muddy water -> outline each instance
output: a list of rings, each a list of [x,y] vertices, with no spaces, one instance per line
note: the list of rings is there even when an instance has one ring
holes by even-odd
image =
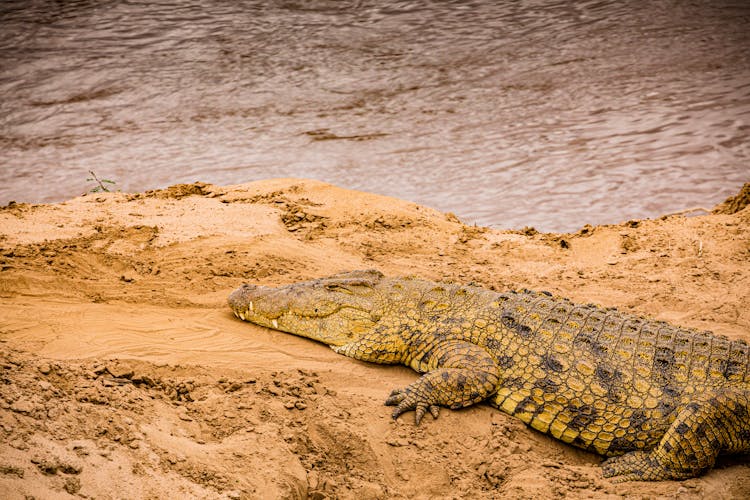
[[[136,191],[196,180],[225,184],[282,176],[316,178],[349,187],[400,197],[456,213],[466,221],[499,227],[534,226],[541,230],[574,230],[586,223],[617,222],[720,201],[750,179],[750,2],[738,1],[398,1],[387,0],[223,1],[218,0],[96,1],[5,0],[0,3],[0,201],[58,201],[87,191],[87,170],[117,182],[116,189]]]

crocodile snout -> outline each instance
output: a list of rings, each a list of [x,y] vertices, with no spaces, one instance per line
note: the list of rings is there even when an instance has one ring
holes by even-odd
[[[258,286],[250,284],[243,284],[229,295],[228,302],[236,316],[240,317],[245,314],[246,311],[253,311],[253,302],[267,287]]]

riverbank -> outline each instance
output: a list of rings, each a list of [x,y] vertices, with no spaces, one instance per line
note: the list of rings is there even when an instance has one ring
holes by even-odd
[[[583,225],[578,232],[563,234],[497,230],[464,225],[455,217],[412,203],[305,180],[279,179],[225,187],[196,183],[138,194],[96,193],[53,205],[12,204],[0,209],[0,353],[4,382],[0,389],[0,490],[5,498],[82,496],[95,498],[190,496],[211,498],[304,497],[321,498],[548,497],[566,495],[602,498],[622,495],[730,498],[750,495],[750,464],[743,458],[725,458],[706,476],[681,482],[615,484],[602,478],[598,458],[530,430],[514,419],[486,406],[444,412],[416,428],[410,417],[393,422],[382,403],[391,389],[411,383],[416,374],[405,368],[370,365],[336,355],[326,347],[294,336],[269,331],[235,320],[226,305],[226,296],[243,281],[274,285],[355,269],[376,268],[391,276],[412,274],[435,280],[470,282],[498,290],[523,287],[546,290],[578,301],[597,303],[750,341],[750,217],[748,184],[736,200],[707,215],[688,217],[681,215],[602,226]]]

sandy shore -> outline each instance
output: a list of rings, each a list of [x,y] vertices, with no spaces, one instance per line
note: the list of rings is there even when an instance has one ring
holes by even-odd
[[[275,285],[351,269],[376,268],[386,273],[477,284],[499,290],[526,287],[609,306],[750,341],[750,208],[750,187],[715,213],[689,217],[678,215],[606,226],[585,226],[573,234],[538,234],[535,230],[501,231],[463,225],[456,217],[400,200],[346,190],[314,181],[287,179],[224,187],[196,183],[140,194],[94,193],[55,205],[12,204],[0,209],[0,351],[3,383],[0,387],[0,497],[7,498],[260,498],[531,498],[569,496],[599,498],[619,496],[741,498],[750,496],[750,463],[746,457],[723,457],[715,469],[701,478],[678,482],[615,484],[601,477],[600,458],[558,442],[485,405],[448,412],[415,428],[411,415],[394,422],[383,402],[391,389],[411,383],[417,375],[406,368],[370,365],[340,356],[314,342],[249,325],[232,317],[225,297],[243,281]]]

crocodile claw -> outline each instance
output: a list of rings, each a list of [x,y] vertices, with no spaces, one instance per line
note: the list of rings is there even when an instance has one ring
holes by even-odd
[[[411,410],[415,410],[415,422],[418,426],[420,422],[428,410],[435,420],[439,414],[439,406],[422,401],[418,401],[416,395],[407,389],[397,389],[393,391],[387,399],[384,405],[391,406],[397,406],[391,415],[394,420],[404,413]]]

